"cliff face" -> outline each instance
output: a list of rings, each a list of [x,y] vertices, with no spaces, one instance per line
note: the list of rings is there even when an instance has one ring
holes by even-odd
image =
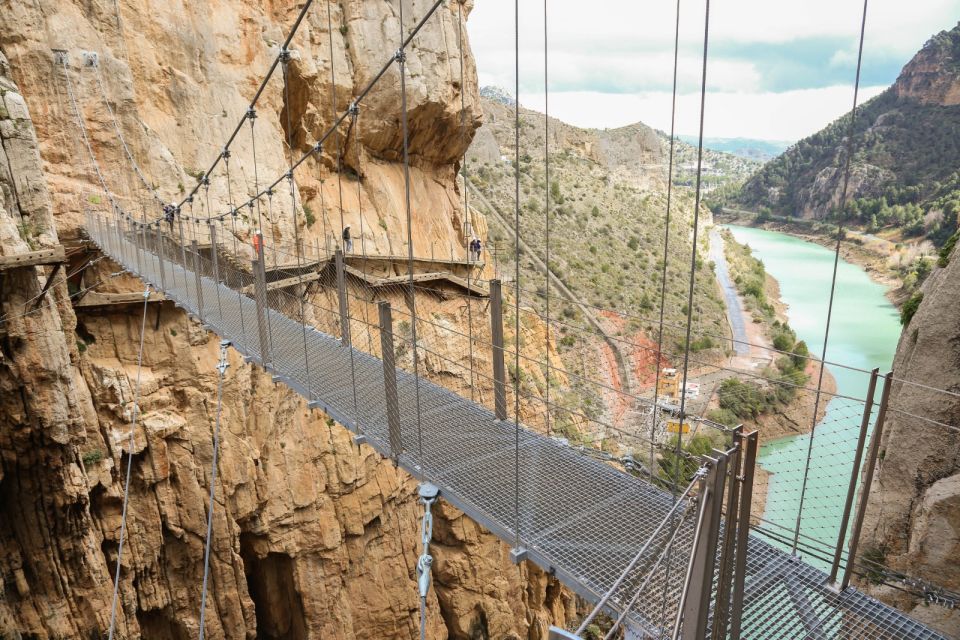
[[[960,421],[960,326],[960,254],[956,250],[946,267],[934,271],[923,286],[924,299],[901,337],[893,367],[896,377],[945,389],[945,393],[914,385],[895,383],[891,390],[890,405],[864,527],[862,551],[874,560],[880,559],[893,570],[924,579],[955,592],[960,591],[960,435],[956,430]],[[863,585],[871,592],[946,633],[949,637],[960,638],[960,612],[937,606],[928,606],[893,588]]]
[[[104,633],[109,621],[128,453],[134,459],[120,589],[119,629],[123,637],[196,638],[215,413],[217,340],[171,305],[151,305],[146,325],[140,404],[142,416],[132,452],[126,449],[140,335],[140,306],[74,315],[61,272],[38,311],[22,316],[46,280],[40,267],[4,273],[0,310],[0,434],[0,635],[76,638]],[[165,201],[176,201],[210,162],[239,118],[300,5],[237,0],[187,4],[128,2],[117,4],[43,1],[10,5],[0,15],[0,133],[0,254],[9,255],[79,237],[83,211],[98,190],[60,69],[50,49],[67,49],[70,78],[107,185],[130,202],[150,201],[129,168],[92,69],[81,67],[80,50],[97,51],[107,99],[117,114],[132,153]],[[210,638],[410,638],[419,623],[415,576],[420,513],[414,481],[318,412],[309,412],[300,398],[232,354],[226,380],[206,631]],[[332,35],[327,28],[327,4],[316,4],[294,42],[288,102],[277,78],[266,87],[255,124],[257,164],[247,127],[232,150],[230,185],[221,172],[211,177],[210,206],[215,212],[286,171],[285,128],[289,110],[296,155],[308,148],[396,49],[400,28],[394,5],[353,0],[331,5]],[[311,245],[340,234],[340,183],[344,218],[370,254],[406,252],[397,69],[393,66],[362,107],[358,126],[333,138],[297,175],[299,225]],[[433,243],[463,253],[462,216],[454,181],[457,161],[479,120],[473,60],[467,51],[463,83],[459,79],[457,5],[441,6],[407,54],[415,253],[425,255]],[[505,545],[442,502],[435,523],[434,584],[428,604],[428,638],[545,638],[548,623],[571,615],[571,597],[536,567],[511,565]],[[90,266],[84,278],[115,291],[137,291],[142,285],[105,259]],[[277,205],[263,230],[285,241],[293,234],[290,206]],[[406,30],[424,14],[427,2],[404,3]],[[237,236],[245,241],[255,213],[240,219]],[[336,155],[342,144],[346,169],[338,181]],[[336,84],[330,79],[330,35]]]

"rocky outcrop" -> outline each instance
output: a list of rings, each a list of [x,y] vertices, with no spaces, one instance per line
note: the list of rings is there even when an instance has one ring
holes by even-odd
[[[960,330],[960,256],[956,250],[945,268],[935,270],[923,286],[924,299],[901,337],[893,367],[896,378],[922,384],[894,383],[868,508],[861,549],[865,556],[904,574],[925,580],[956,593],[960,591],[960,435]],[[892,603],[954,638],[960,638],[960,611],[931,605],[892,587],[865,586],[869,592]]]
[[[944,106],[960,105],[960,63],[960,33],[955,29],[949,32],[942,32],[929,40],[920,51],[903,69],[894,86],[894,90],[897,96],[903,98],[911,98],[923,103]]]
[[[131,449],[128,438],[142,318],[140,308],[74,315],[62,275],[35,313],[21,315],[45,282],[40,268],[4,273],[0,310],[0,604],[0,636],[83,638],[103,635],[107,627],[118,555],[125,467],[132,455],[133,470],[119,592],[118,628],[122,637],[196,638],[216,402],[217,339],[170,304],[149,306],[139,404],[142,414]],[[66,88],[69,77],[107,185],[139,213],[156,214],[123,153],[93,69],[82,65],[81,51],[97,51],[105,91],[134,156],[165,201],[177,201],[221,149],[300,6],[229,0],[201,4],[48,2],[13,4],[0,13],[0,46],[13,64],[0,57],[0,131],[4,152],[0,160],[0,252],[6,254],[80,237],[83,209],[103,204]],[[308,411],[302,399],[232,353],[223,394],[223,435],[217,484],[206,633],[211,638],[397,639],[415,637],[419,619],[415,571],[420,513],[415,482],[320,413]],[[296,155],[308,149],[396,49],[401,27],[393,4],[352,1],[314,6],[293,45],[289,99],[275,78],[264,91],[255,125],[257,164],[247,127],[232,150],[229,183],[221,170],[211,177],[209,208],[218,212],[287,170],[287,116]],[[298,223],[310,246],[339,236],[341,217],[369,253],[405,253],[406,228],[397,100],[400,80],[394,65],[363,104],[357,125],[335,136],[296,173]],[[415,253],[426,256],[433,245],[463,252],[462,212],[454,178],[458,159],[479,122],[474,64],[468,52],[460,83],[457,5],[442,5],[407,54]],[[435,527],[435,586],[428,600],[428,638],[545,638],[547,624],[573,614],[569,593],[535,567],[511,565],[505,545],[455,509],[441,502]],[[142,285],[105,259],[87,268],[85,283],[105,280],[110,291],[135,291]],[[264,232],[287,240],[295,218],[280,197],[262,211]],[[464,383],[439,360],[426,362],[427,374]],[[238,245],[259,222],[249,210],[237,222]],[[426,2],[404,3],[406,30],[425,12]],[[463,311],[450,302],[435,309],[457,328]],[[65,72],[50,49],[65,49],[71,64]],[[451,343],[449,352],[463,363],[463,350]],[[200,216],[207,199],[193,204]],[[336,173],[342,149],[344,170]]]

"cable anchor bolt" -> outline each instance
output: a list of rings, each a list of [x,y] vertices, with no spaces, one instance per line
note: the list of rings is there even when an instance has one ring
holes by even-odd
[[[394,60],[402,65],[406,62],[406,54],[403,48],[396,50],[394,56]]]
[[[220,360],[217,366],[217,368],[221,376],[224,374],[229,365],[227,358],[227,348],[231,345],[231,341],[227,340],[220,340]]]
[[[359,106],[356,101],[352,101],[348,109],[348,114],[354,118],[359,115]]]
[[[252,107],[249,107],[246,113],[246,118],[252,121],[256,119],[257,116],[255,107],[250,106]]]
[[[281,63],[286,64],[290,62],[292,55],[290,50],[284,47],[280,49],[279,55],[279,59]]]

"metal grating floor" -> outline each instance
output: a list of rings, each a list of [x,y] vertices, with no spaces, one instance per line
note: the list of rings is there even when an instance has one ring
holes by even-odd
[[[671,494],[529,430],[496,420],[491,411],[435,384],[397,369],[404,450],[398,464],[414,475],[424,477],[441,488],[442,496],[509,544],[526,548],[528,557],[588,600],[596,601],[610,587],[672,506]],[[902,613],[851,588],[838,596],[824,588],[826,574],[751,534],[749,546],[743,638],[945,639]],[[382,361],[366,353],[343,345],[338,338],[307,327],[272,308],[268,312],[273,358],[265,368],[349,429],[366,437],[369,444],[386,456],[389,450]],[[202,275],[198,293],[196,273],[168,260],[164,262],[164,293],[245,355],[263,365],[256,328],[256,303],[252,298]],[[676,551],[679,558],[664,580],[637,603],[631,614],[633,624],[658,638],[661,620],[672,622],[692,541],[692,525],[677,538]],[[125,267],[160,290],[160,262],[156,254],[138,248],[121,234],[100,231],[105,225],[90,223],[87,230],[94,242]],[[611,601],[613,609],[622,605],[642,578],[640,570]],[[415,397],[419,383],[420,424],[418,429]],[[519,493],[515,483],[517,446],[519,450]],[[351,382],[351,350],[357,389]]]

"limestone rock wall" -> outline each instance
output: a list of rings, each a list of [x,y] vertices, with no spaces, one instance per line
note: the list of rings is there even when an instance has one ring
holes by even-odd
[[[891,390],[890,405],[893,409],[888,414],[863,531],[861,550],[897,571],[926,580],[956,592],[960,590],[960,435],[956,431],[960,418],[960,334],[960,254],[955,250],[948,266],[934,271],[923,286],[923,302],[903,332],[894,361],[894,376],[944,389],[951,393],[938,392],[914,385],[895,382]],[[868,591],[896,605],[954,638],[960,638],[960,612],[937,606],[929,606],[895,589],[864,584]],[[952,429],[934,423],[953,425]]]
[[[120,637],[196,638],[216,402],[218,342],[170,304],[151,304],[146,318],[140,400],[142,416],[130,451],[127,434],[137,375],[142,308],[74,314],[61,273],[37,312],[21,315],[44,283],[47,270],[32,268],[4,274],[0,308],[0,557],[0,636],[87,638],[106,633],[117,561],[126,461],[134,456],[126,539],[121,569]],[[212,159],[241,114],[300,4],[235,0],[198,3],[39,1],[6,5],[0,15],[0,50],[0,117],[0,252],[5,255],[80,237],[83,209],[103,203],[66,88],[68,73],[98,162],[110,187],[137,213],[158,214],[127,164],[106,105],[115,110],[132,153],[164,201],[178,200]],[[206,631],[209,638],[413,638],[419,621],[415,571],[420,513],[414,481],[318,412],[309,412],[300,398],[232,354],[223,393],[222,433]],[[230,183],[221,172],[211,176],[210,210],[221,210],[287,169],[285,138],[288,110],[295,154],[307,149],[395,49],[401,26],[395,4],[352,0],[329,4],[336,83],[331,79],[327,3],[316,3],[293,47],[289,100],[276,79],[265,90],[256,121],[256,175],[248,128],[232,150]],[[415,252],[425,254],[433,243],[463,251],[456,161],[479,123],[473,58],[465,52],[464,82],[460,82],[456,5],[443,4],[407,56]],[[513,567],[504,544],[443,502],[435,526],[435,584],[428,603],[428,638],[545,638],[549,622],[571,617],[574,603],[554,579],[530,566]],[[361,109],[358,127],[335,137],[296,174],[299,226],[311,244],[339,234],[341,184],[344,222],[364,231],[367,252],[402,253],[406,236],[397,98],[399,79],[394,66]],[[106,259],[89,266],[85,282],[104,280],[112,291],[136,291],[142,285]],[[283,238],[292,236],[293,215],[279,204],[262,226]],[[404,1],[404,28],[410,30],[428,3]],[[82,67],[80,51],[97,51],[106,102],[93,69]],[[246,211],[237,229],[244,241],[256,215]],[[50,50],[66,49],[71,65],[65,73]],[[346,152],[338,181],[338,147]]]

